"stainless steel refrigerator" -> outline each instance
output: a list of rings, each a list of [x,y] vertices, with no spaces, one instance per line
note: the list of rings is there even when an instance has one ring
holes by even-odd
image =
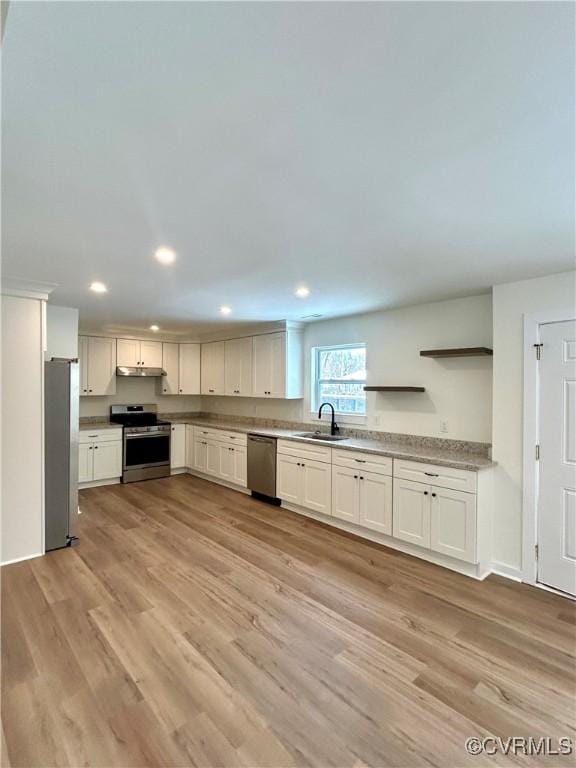
[[[54,359],[45,362],[45,551],[62,548],[77,543],[78,493],[79,373],[78,360]]]

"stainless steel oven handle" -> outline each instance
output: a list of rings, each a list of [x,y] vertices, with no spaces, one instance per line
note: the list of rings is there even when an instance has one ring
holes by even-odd
[[[132,434],[127,434],[124,436],[126,440],[141,439],[147,439],[163,437],[170,437],[169,432],[162,433],[158,432],[159,433],[148,433],[136,434],[130,435]]]

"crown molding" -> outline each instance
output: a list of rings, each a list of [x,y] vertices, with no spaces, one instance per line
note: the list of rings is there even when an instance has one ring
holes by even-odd
[[[19,278],[3,277],[1,283],[1,295],[33,299],[47,301],[52,291],[57,287],[57,283],[51,283],[27,280]]]

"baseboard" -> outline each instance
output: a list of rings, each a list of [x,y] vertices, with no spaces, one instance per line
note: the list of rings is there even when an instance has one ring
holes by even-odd
[[[282,508],[310,518],[355,535],[409,555],[472,578],[483,581],[490,572],[480,564],[473,564],[455,560],[446,556],[426,550],[406,542],[402,542],[390,536],[366,529],[362,527],[319,513],[300,507],[282,502]]]
[[[100,487],[102,486],[120,484],[121,481],[120,478],[113,478],[96,481],[92,481],[84,483],[79,483],[78,488],[80,490],[88,488]]]
[[[522,572],[520,568],[514,567],[500,562],[492,561],[490,567],[491,573],[518,582],[522,582]]]
[[[189,472],[189,471],[186,467],[182,467],[180,468],[172,468],[171,471],[171,477],[172,475],[183,474]]]
[[[45,553],[38,553],[30,555],[19,558],[17,558],[0,563],[0,567],[1,567],[18,563],[44,556]]]
[[[189,468],[185,471],[191,475],[214,483],[230,489],[246,494],[250,494],[252,492],[244,487],[223,480],[212,475],[205,474]]]

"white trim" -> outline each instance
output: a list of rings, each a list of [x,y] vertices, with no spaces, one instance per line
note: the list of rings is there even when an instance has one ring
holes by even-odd
[[[539,397],[537,360],[533,345],[539,343],[540,335],[540,325],[576,320],[576,311],[572,308],[567,308],[524,314],[523,381],[523,491],[522,514],[522,567],[520,571],[523,582],[537,586],[537,563],[535,552],[537,541],[538,465],[535,457],[535,447],[538,443],[538,405]]]
[[[111,478],[103,479],[95,481],[89,481],[78,484],[78,490],[83,490],[83,489],[99,487],[110,485],[115,485],[120,484],[121,480],[119,476],[118,478]]]
[[[475,564],[460,561],[397,539],[333,517],[333,516],[315,512],[305,508],[282,501],[281,508],[316,520],[329,526],[337,528],[353,534],[361,538],[372,541],[381,545],[420,559],[480,581],[484,580],[491,572],[490,568],[481,563]]]
[[[522,570],[519,568],[502,563],[493,561],[491,564],[491,570],[493,574],[507,578],[517,582],[522,582]]]
[[[0,563],[0,567],[2,567],[33,559],[35,559],[39,557],[43,557],[45,553],[41,552],[30,555],[27,555],[22,557],[13,559]]]
[[[187,468],[187,473],[191,475],[219,485],[244,494],[251,494],[251,491],[245,487],[229,482],[217,477],[197,471],[191,468]]]
[[[1,291],[2,295],[33,299],[47,301],[51,292],[56,288],[58,284],[26,280],[18,278],[11,278],[7,277],[2,279],[1,286]]]

